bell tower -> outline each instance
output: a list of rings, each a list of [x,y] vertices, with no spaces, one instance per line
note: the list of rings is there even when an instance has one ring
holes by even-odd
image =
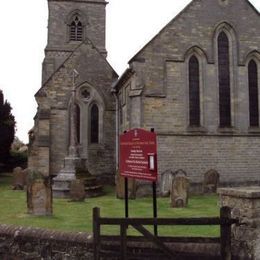
[[[107,2],[104,0],[48,0],[49,17],[48,20],[48,40],[45,52],[45,58],[43,64],[43,83],[45,83],[48,79],[66,59],[75,48],[82,42],[90,40],[103,56],[107,55],[105,39],[106,21],[106,13],[105,11]]]

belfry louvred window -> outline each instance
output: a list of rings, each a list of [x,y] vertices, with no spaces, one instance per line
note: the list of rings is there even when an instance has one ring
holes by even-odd
[[[70,25],[70,40],[73,41],[82,41],[83,39],[83,27],[81,22],[78,16],[75,16],[73,20]]]
[[[219,82],[219,126],[222,127],[231,127],[231,105],[230,82],[230,69],[229,46],[229,41],[227,35],[223,32],[221,32],[218,37],[218,64],[219,76],[218,74]]]
[[[253,60],[251,60],[248,65],[248,74],[249,94],[249,112],[250,126],[253,127],[258,127],[259,125],[259,115],[258,96],[258,80],[257,65],[255,61]]]
[[[194,55],[190,58],[189,63],[189,122],[190,126],[200,126],[200,81],[199,64],[198,59]]]
[[[90,116],[90,139],[91,143],[99,143],[99,110],[97,105],[95,104],[91,107]]]

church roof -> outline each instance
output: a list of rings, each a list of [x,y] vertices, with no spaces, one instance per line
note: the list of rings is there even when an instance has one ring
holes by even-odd
[[[42,95],[42,91],[41,91],[44,87],[52,78],[64,65],[73,55],[82,45],[86,44],[90,44],[92,48],[96,50],[96,51],[105,62],[111,69],[116,77],[118,77],[118,76],[117,72],[116,72],[108,61],[100,52],[97,47],[93,44],[91,40],[87,39],[83,42],[78,45],[77,46],[74,50],[72,50],[70,55],[65,59],[63,63],[60,64],[60,65],[51,75],[44,83],[43,81],[42,87],[36,92],[35,97],[40,96]]]
[[[84,2],[89,3],[87,2],[92,3],[103,4],[107,4],[109,3],[104,0],[48,0],[48,2]]]
[[[193,0],[179,13],[167,24],[151,39],[148,43],[144,45],[144,47],[139,50],[128,62],[129,64],[133,62],[138,56],[140,54],[145,50],[147,46],[148,46],[157,38],[168,28],[170,24],[174,23],[183,13],[187,12],[190,7],[196,2],[202,0]],[[257,9],[254,6],[249,0],[242,0],[244,1],[248,4],[257,15],[259,15],[259,13]],[[206,0],[209,1],[213,1],[211,0]]]
[[[132,68],[127,68],[124,72],[113,85],[111,90],[112,94],[114,91],[114,93],[118,92],[118,88],[128,81],[135,72],[134,71]]]

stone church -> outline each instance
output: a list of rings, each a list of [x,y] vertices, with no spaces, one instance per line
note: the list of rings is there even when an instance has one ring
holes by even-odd
[[[186,172],[193,184],[203,183],[203,177],[206,172],[212,169],[217,171],[220,175],[220,180],[222,184],[242,185],[256,182],[260,183],[260,129],[259,125],[260,91],[260,24],[259,13],[248,0],[194,0],[171,21],[147,44],[129,61],[129,67],[114,85],[114,91],[118,96],[119,112],[118,123],[120,132],[133,128],[155,129],[158,135],[158,163],[160,176],[169,171],[174,172],[180,169]]]
[[[48,0],[49,15],[48,24],[48,39],[42,71],[42,86],[35,95],[38,106],[34,127],[30,134],[31,146],[29,160],[29,168],[40,171],[46,175],[56,175],[63,174],[65,179],[72,179],[74,163],[80,159],[80,167],[86,167],[91,174],[102,175],[104,179],[112,179],[115,171],[115,100],[111,93],[111,85],[118,78],[117,74],[106,60],[107,53],[105,43],[105,12],[106,4],[105,0]],[[76,120],[70,119],[74,116]]]
[[[107,2],[103,0],[48,0],[49,11],[48,30],[48,40],[42,72],[42,86],[35,96],[38,106],[34,127],[30,132],[30,145],[29,167],[43,172],[46,176],[53,175],[62,176],[66,179],[77,162],[87,168],[89,172],[106,180],[113,181],[118,164],[118,135],[125,130],[137,127],[147,129],[154,128],[158,135],[158,164],[160,175],[169,170],[174,171],[182,169],[194,183],[201,183],[204,173],[211,169],[218,170],[222,184],[234,183],[241,184],[260,181],[260,161],[257,156],[260,152],[259,102],[260,64],[260,26],[259,13],[248,0],[194,0],[166,26],[129,61],[129,67],[120,78],[106,60],[105,31],[105,10]]]

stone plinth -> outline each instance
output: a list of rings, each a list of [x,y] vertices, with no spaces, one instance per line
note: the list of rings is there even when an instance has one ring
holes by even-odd
[[[233,259],[250,260],[248,259],[259,260],[260,258],[260,187],[245,187],[241,188],[227,188],[217,189],[220,196],[220,206],[226,206],[232,208],[232,218],[235,218],[239,220],[239,224],[232,227],[232,253],[235,258]]]
[[[69,198],[70,196],[69,191],[70,193],[70,187],[71,181],[76,180],[76,168],[80,163],[80,159],[77,157],[66,157],[64,161],[64,167],[59,173],[53,180],[53,196],[56,198]]]

